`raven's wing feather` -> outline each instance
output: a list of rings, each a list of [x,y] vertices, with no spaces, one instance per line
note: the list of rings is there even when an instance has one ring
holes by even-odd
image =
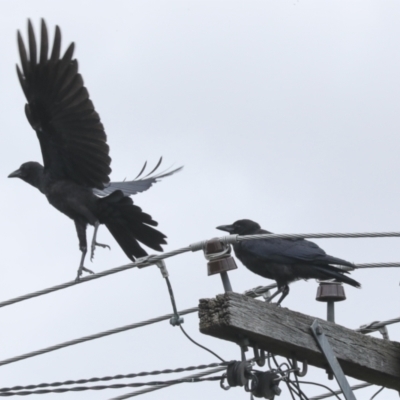
[[[39,61],[37,55],[36,41],[31,22],[28,21],[29,58],[19,31],[18,34],[18,44],[21,61],[22,71],[17,65],[17,72],[23,90],[28,102],[25,109],[28,120],[37,134],[41,148],[45,170],[49,172],[56,178],[67,178],[85,186],[102,189],[109,181],[110,165],[109,148],[106,142],[106,135],[98,114],[95,110],[81,76],[78,72],[77,59],[72,59],[74,47],[73,43],[69,46],[64,55],[60,58],[61,38],[60,28],[56,26],[53,48],[49,59],[48,54],[49,46],[47,28],[42,19],[41,30],[41,39]]]
[[[177,168],[171,171],[165,171],[154,175],[150,175],[157,169],[161,162],[161,159],[156,168],[143,178],[139,178],[143,172],[146,165],[146,163],[142,169],[141,172],[135,179],[129,181],[115,182],[111,182],[102,189],[93,189],[93,192],[97,195],[102,197],[110,194],[117,190],[119,190],[123,192],[125,196],[130,196],[147,190],[155,183],[156,183],[161,179],[172,175],[180,171],[183,167]]]
[[[327,255],[324,250],[314,243],[303,239],[260,239],[241,242],[242,247],[258,258],[270,262],[288,263],[303,262],[318,264],[334,264],[352,266],[352,264],[344,260]]]

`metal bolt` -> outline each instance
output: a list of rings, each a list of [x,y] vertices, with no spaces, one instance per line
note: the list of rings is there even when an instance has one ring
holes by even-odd
[[[282,390],[276,385],[275,384],[272,388],[273,392],[278,396],[281,394]]]

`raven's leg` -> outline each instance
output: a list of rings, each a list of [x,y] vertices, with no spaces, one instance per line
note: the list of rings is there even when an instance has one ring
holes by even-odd
[[[265,301],[270,303],[272,300],[273,299],[279,294],[282,293],[283,289],[283,287],[279,288],[278,288],[276,292],[271,295],[271,296],[266,299],[267,300]]]
[[[107,248],[110,249],[110,246],[105,244],[98,243],[96,240],[97,232],[100,225],[99,221],[96,221],[95,224],[94,228],[94,232],[91,247],[91,261],[93,260],[95,248],[97,246],[99,246],[103,248]]]
[[[288,285],[287,284],[281,288],[282,292],[282,294],[280,298],[277,303],[279,306],[281,303],[284,299],[289,293],[290,290]]]
[[[76,281],[77,280],[78,282],[83,271],[94,274],[92,273],[94,272],[84,267],[84,262],[87,251],[86,229],[87,224],[84,222],[79,221],[75,220],[75,225],[78,236],[79,242],[79,247],[82,253],[81,259],[77,273]]]

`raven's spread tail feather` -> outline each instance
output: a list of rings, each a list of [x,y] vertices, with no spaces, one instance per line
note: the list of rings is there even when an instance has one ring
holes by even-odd
[[[328,255],[327,254],[324,258],[324,262],[329,262],[327,263],[332,264],[345,266],[352,267],[350,268],[355,269],[353,264],[349,262],[339,258]]]
[[[139,242],[152,249],[158,251],[163,251],[161,244],[166,244],[166,236],[151,226],[157,226],[157,223],[150,215],[143,212],[140,207],[134,205],[131,198],[124,196],[122,191],[117,190],[108,196],[103,198],[98,199],[99,209],[98,207],[100,223],[105,224],[115,239],[128,257],[133,261],[137,258],[146,256],[147,252],[140,246]]]
[[[340,282],[346,283],[352,286],[359,288],[361,287],[361,284],[353,279],[343,274],[348,272],[347,271],[343,271],[333,266],[327,265],[317,265],[312,267],[314,268],[314,269],[319,271],[319,272],[326,277],[323,279],[334,279]]]

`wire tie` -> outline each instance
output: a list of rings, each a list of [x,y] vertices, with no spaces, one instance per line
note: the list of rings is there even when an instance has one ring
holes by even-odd
[[[142,268],[148,266],[152,264],[154,264],[154,262],[151,262],[151,257],[152,256],[148,255],[143,257],[135,259],[135,264],[136,264],[138,268]]]
[[[379,330],[379,331],[382,335],[384,340],[390,340],[389,337],[389,335],[388,330],[386,325],[382,327]]]
[[[169,277],[169,274],[165,264],[164,260],[161,260],[156,262],[157,267],[159,268],[164,279],[165,278]]]

